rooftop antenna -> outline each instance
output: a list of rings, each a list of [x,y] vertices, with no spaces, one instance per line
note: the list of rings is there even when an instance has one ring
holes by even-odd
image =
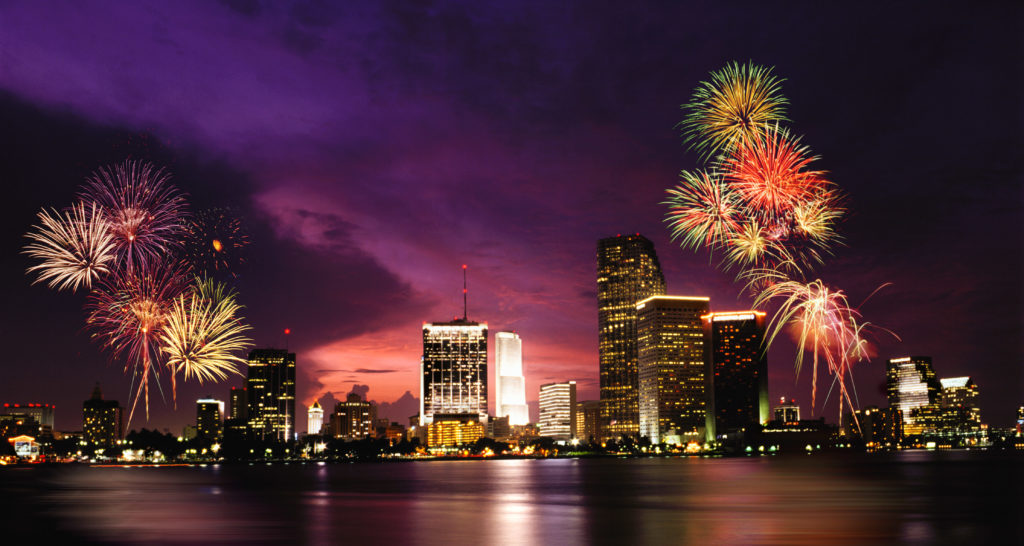
[[[464,304],[464,313],[463,320],[468,322],[468,315],[467,308],[468,310],[467,299],[467,265],[463,263],[462,267],[464,275],[464,284],[463,288]]]

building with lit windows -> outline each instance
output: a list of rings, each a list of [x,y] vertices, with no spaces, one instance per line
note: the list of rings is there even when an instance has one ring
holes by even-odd
[[[898,448],[903,439],[903,419],[900,410],[894,407],[880,408],[873,406],[868,406],[862,410],[858,410],[852,414],[847,413],[844,423],[844,434],[849,438],[861,438],[869,450],[890,449]]]
[[[427,446],[431,448],[449,448],[473,444],[485,435],[485,424],[479,420],[479,415],[475,413],[453,414],[444,414],[438,413],[433,416],[431,423],[426,426]]]
[[[706,387],[708,415],[706,424],[709,440],[745,431],[769,421],[769,408],[767,374],[767,357],[764,344],[765,328],[765,313],[758,311],[733,312],[711,313],[702,317],[704,323],[707,375]]]
[[[295,419],[295,391],[296,355],[285,350],[277,349],[253,349],[248,356],[248,375],[246,385],[246,394],[248,410],[248,427],[251,435],[258,440],[291,441],[296,440]]]
[[[376,411],[372,404],[364,399],[357,393],[348,393],[346,401],[337,403],[329,423],[330,435],[334,437],[349,440],[356,440],[370,437],[375,435],[374,422],[376,418]]]
[[[123,439],[123,409],[116,400],[104,400],[99,384],[97,383],[90,398],[83,402],[83,439],[89,444],[99,446],[110,446]]]
[[[600,393],[603,439],[614,439],[623,436],[637,436],[639,432],[639,380],[637,358],[636,304],[652,296],[665,294],[665,280],[652,242],[639,234],[603,238],[597,242],[597,278]]]
[[[523,372],[522,355],[522,342],[520,336],[511,332],[497,332],[495,336],[495,360],[496,386],[495,399],[496,417],[508,417],[509,425],[514,426],[529,424],[529,415],[525,395],[525,380]]]
[[[576,437],[576,413],[577,409],[576,392],[576,381],[545,384],[540,387],[539,404],[539,416],[538,423],[540,436],[553,438],[557,441],[567,442]]]
[[[223,430],[222,417],[224,413],[224,401],[207,398],[197,400],[196,405],[197,416],[196,427],[197,437],[206,440],[220,440],[223,436]]]
[[[307,435],[317,435],[321,434],[323,423],[323,417],[324,413],[322,408],[318,401],[314,401],[314,404],[308,408],[307,419]]]
[[[486,423],[488,415],[487,372],[487,349],[488,331],[487,324],[470,321],[464,317],[450,322],[423,324],[423,353],[421,365],[420,398],[420,425],[425,426],[432,422],[435,414],[476,414],[481,423]]]
[[[942,390],[940,400],[941,406],[945,409],[962,411],[964,421],[981,425],[980,411],[978,404],[978,387],[970,377],[955,377],[939,379]]]
[[[31,434],[34,436],[53,436],[54,412],[55,406],[51,404],[41,403],[30,403],[26,404],[12,403],[5,403],[0,410],[0,415],[4,415],[26,417],[33,419],[38,425],[37,430]]]
[[[701,441],[705,439],[706,409],[703,316],[709,312],[709,297],[653,296],[637,303],[637,348],[639,387],[639,417],[640,435],[649,438],[652,443],[684,444],[693,441]]]
[[[597,442],[602,438],[601,427],[600,401],[596,400],[577,402],[576,433],[578,438],[584,441],[592,441]]]
[[[886,372],[886,386],[889,405],[900,410],[904,420],[904,432],[908,435],[917,435],[933,425],[928,424],[938,417],[941,387],[933,369],[931,357],[923,356],[909,356],[889,359]]]
[[[800,421],[800,406],[792,399],[787,402],[785,397],[781,397],[779,404],[774,408],[774,420],[785,423],[790,422],[796,422]]]
[[[231,387],[229,398],[229,410],[227,418],[232,419],[236,419],[244,421],[248,421],[248,411],[247,392],[245,387]]]

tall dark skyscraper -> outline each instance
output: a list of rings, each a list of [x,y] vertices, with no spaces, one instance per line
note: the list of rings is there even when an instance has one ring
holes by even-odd
[[[765,313],[758,311],[711,313],[703,317],[704,325],[707,374],[708,411],[707,424],[708,439],[712,440],[719,436],[737,432],[769,420],[769,407],[767,377],[767,358],[763,346],[765,334]]]
[[[248,420],[248,411],[247,392],[245,387],[231,387],[229,399],[229,406],[227,418],[232,419],[246,421]]]
[[[248,375],[246,388],[249,430],[254,437],[265,440],[287,441],[295,439],[295,391],[296,355],[285,350],[275,349],[253,349],[248,356]]]
[[[119,440],[123,439],[123,409],[116,400],[104,400],[99,384],[97,383],[89,400],[83,402],[83,437],[85,441],[93,445],[104,446],[109,446],[114,444]]]
[[[654,296],[637,303],[639,399],[640,434],[655,443],[664,442],[681,444],[705,440],[706,410],[703,316],[709,312],[709,297]]]
[[[636,306],[641,300],[665,293],[665,280],[652,242],[639,234],[600,239],[597,245],[597,276],[601,413],[604,438],[617,438],[624,435],[635,436],[639,434],[639,380],[637,362]]]
[[[470,321],[463,318],[448,322],[423,324],[423,353],[421,370],[420,405],[420,425],[424,426],[432,423],[436,414],[473,414],[482,422],[487,422],[488,401],[487,392],[487,349],[488,331],[487,324]]]

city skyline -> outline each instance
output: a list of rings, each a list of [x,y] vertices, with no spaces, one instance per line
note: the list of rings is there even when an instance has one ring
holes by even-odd
[[[834,37],[812,52],[797,40],[764,40],[757,14],[737,22],[728,7],[682,8],[670,15],[641,8],[624,16],[579,22],[582,6],[548,14],[452,7],[414,15],[425,33],[393,32],[409,23],[406,15],[366,7],[366,22],[355,24],[333,13],[240,13],[223,6],[126,8],[119,17],[80,7],[45,16],[31,5],[5,7],[1,47],[12,63],[0,77],[5,175],[12,205],[4,217],[0,291],[10,307],[0,330],[20,367],[0,389],[2,401],[55,403],[57,429],[75,429],[77,407],[98,380],[108,397],[127,404],[130,379],[81,329],[81,299],[28,284],[22,236],[43,206],[65,206],[87,174],[130,156],[166,166],[198,209],[232,205],[245,220],[255,254],[236,280],[258,346],[286,347],[299,354],[297,405],[308,405],[329,391],[340,400],[356,385],[370,388],[368,399],[391,403],[416,389],[421,321],[460,315],[458,264],[471,264],[470,315],[522,335],[527,398],[535,406],[539,384],[576,379],[581,400],[596,399],[598,376],[593,241],[620,233],[642,233],[654,242],[670,293],[707,294],[714,310],[750,308],[740,286],[703,254],[677,248],[663,225],[665,190],[697,162],[673,128],[695,83],[733,58],[778,66],[797,128],[821,155],[820,165],[848,192],[853,214],[839,228],[848,245],[827,260],[821,278],[835,280],[858,305],[882,282],[893,282],[864,305],[866,315],[904,340],[880,339],[874,361],[853,368],[862,406],[883,404],[886,360],[909,354],[931,354],[941,377],[970,376],[978,386],[985,421],[1008,424],[1021,398],[1020,199],[1019,136],[988,122],[1014,110],[1013,77],[997,37],[1013,31],[979,30],[940,5],[926,14],[901,6],[880,22],[866,14],[828,18],[829,8],[800,13],[778,31]],[[154,394],[151,420],[134,418],[132,428],[178,428],[191,418],[187,402],[212,391],[221,399],[240,377],[212,385],[180,385],[178,408]],[[783,338],[769,357],[770,398],[794,398],[809,412],[809,373],[793,380],[791,341]],[[482,55],[521,52],[503,68],[438,39],[450,22]],[[710,20],[708,29],[679,34],[669,21]],[[384,43],[370,52],[361,44],[379,30]],[[211,21],[227,32],[207,33],[190,23]],[[320,81],[315,92],[290,82]],[[817,412],[834,420],[835,402]],[[861,48],[866,27],[875,40]],[[66,74],[58,86],[45,74]],[[968,322],[981,311],[991,320]]]

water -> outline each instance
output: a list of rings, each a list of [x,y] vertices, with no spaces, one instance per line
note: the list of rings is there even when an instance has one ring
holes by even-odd
[[[589,459],[440,461],[405,463],[216,465],[203,467],[103,468],[76,466],[0,468],[0,503],[6,522],[5,539],[25,539],[37,543],[155,543],[558,544],[593,543],[640,544],[730,544],[1024,543],[1024,480],[1021,454],[953,451],[717,459]]]

